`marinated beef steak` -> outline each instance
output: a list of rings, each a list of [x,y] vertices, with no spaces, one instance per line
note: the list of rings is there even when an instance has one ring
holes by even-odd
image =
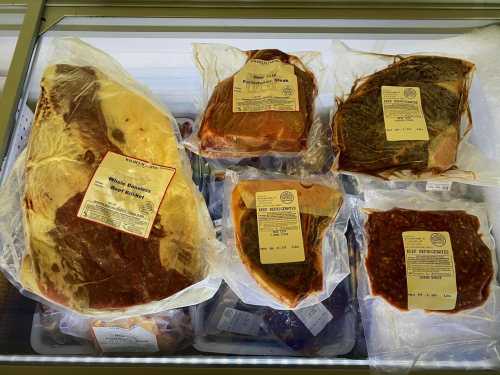
[[[284,153],[298,153],[306,148],[308,134],[313,122],[314,102],[317,92],[315,81],[313,74],[305,69],[302,63],[297,57],[273,49],[271,50],[262,50],[248,51],[248,61],[252,59],[261,60],[279,60],[284,63],[293,65],[298,85],[299,111],[233,112],[233,90],[234,76],[224,79],[215,87],[202,118],[198,135],[201,143],[201,150],[206,156],[227,157],[250,156],[260,156],[271,152]]]
[[[127,307],[165,298],[200,280],[204,272],[201,249],[206,238],[206,228],[200,223],[198,211],[202,203],[192,184],[189,171],[185,171],[175,133],[168,117],[145,97],[121,85],[95,68],[66,65],[52,65],[45,70],[41,83],[42,90],[29,143],[26,167],[26,181],[24,208],[28,248],[24,263],[22,278],[34,291],[70,308],[83,312]],[[78,218],[77,213],[88,185],[95,171],[108,151],[175,168],[176,172],[161,204],[149,238],[145,239],[92,222]]]
[[[386,177],[397,171],[408,170],[415,174],[424,172],[441,173],[454,167],[457,155],[457,150],[461,137],[460,127],[462,116],[468,109],[468,92],[474,65],[464,60],[434,56],[412,56],[399,60],[386,68],[356,82],[348,98],[338,102],[338,109],[333,119],[333,145],[336,156],[335,168],[339,170],[364,173]],[[420,87],[422,106],[429,135],[429,141],[387,141],[381,95],[381,86]]]
[[[335,218],[342,201],[341,194],[332,188],[317,184],[305,186],[296,181],[274,180],[247,180],[239,183],[232,192],[232,214],[235,231],[236,244],[241,260],[260,286],[281,302],[293,307],[309,294],[322,290],[323,284],[323,273],[322,244],[325,231]],[[257,215],[255,203],[255,193],[262,191],[283,190],[286,189],[296,189],[298,194],[301,225],[305,256],[305,261],[301,262],[270,264],[261,264],[260,257]]]
[[[408,310],[408,300],[405,255],[402,233],[406,231],[447,231],[451,238],[456,277],[457,296],[455,309],[445,311],[453,313],[480,306],[487,300],[490,290],[489,286],[494,274],[491,251],[482,240],[479,231],[480,224],[478,218],[463,211],[420,211],[395,208],[391,210],[380,212],[376,211],[369,214],[365,229],[368,252],[365,262],[369,277],[372,294],[381,296],[391,304],[402,310]]]

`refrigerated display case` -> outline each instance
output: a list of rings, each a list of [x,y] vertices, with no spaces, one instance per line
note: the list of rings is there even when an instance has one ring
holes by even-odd
[[[31,125],[29,111],[34,111],[40,92],[39,84],[43,70],[49,62],[51,43],[55,38],[69,36],[77,37],[111,55],[136,79],[147,86],[172,112],[181,124],[195,121],[201,110],[202,82],[192,57],[191,43],[223,43],[245,50],[264,48],[278,48],[286,51],[330,51],[332,41],[344,41],[349,47],[383,53],[404,53],[411,50],[411,44],[427,40],[432,41],[459,35],[500,22],[500,3],[493,1],[472,2],[452,1],[430,2],[363,2],[315,1],[311,2],[221,1],[175,1],[107,2],[48,0],[16,1],[16,13],[6,5],[14,2],[0,0],[0,51],[4,52],[3,30],[17,40],[0,103],[0,151],[2,155],[2,182],[11,169],[16,158],[26,145]],[[322,371],[332,373],[369,373],[369,363],[363,348],[363,335],[358,322],[356,340],[350,353],[334,357],[323,355],[301,357],[281,348],[271,355],[251,351],[250,355],[229,354],[230,340],[223,341],[226,349],[199,351],[195,348],[213,344],[198,340],[198,344],[171,355],[120,355],[94,352],[86,342],[81,352],[71,343],[53,341],[41,330],[40,315],[35,302],[22,296],[6,281],[0,309],[0,371],[7,374],[16,371],[145,371],[219,372],[224,371]],[[465,358],[457,358],[447,361],[417,362],[415,369],[439,373],[456,373],[460,371],[498,371],[497,362]],[[500,236],[499,189],[492,187],[467,186],[467,193],[488,203],[494,237]],[[216,185],[207,178],[209,167],[193,156],[194,178],[210,204]],[[500,160],[500,131],[493,129],[488,136],[471,137],[491,158]],[[328,103],[334,103],[333,94],[326,92],[321,100],[325,107],[320,114],[324,121],[329,122]],[[214,198],[212,217],[216,222],[221,209]],[[323,57],[328,68],[333,57],[326,52]],[[259,346],[258,342],[252,337],[252,348]]]
[[[12,59],[18,36],[23,20],[24,14],[26,9],[24,6],[16,5],[0,5],[0,43],[1,47],[0,62],[0,94],[2,93],[5,83],[10,64]]]
[[[12,61],[14,52],[26,9],[26,4],[0,4],[0,99],[6,82],[9,68]],[[1,319],[5,319],[6,324],[2,326],[0,335],[6,337],[7,342],[12,342],[12,349],[17,350],[23,346],[21,337],[26,337],[24,334],[18,335],[8,328],[13,326],[13,320],[16,315],[16,311],[24,311],[26,305],[25,301],[18,299],[9,283],[2,275],[0,278],[0,313]],[[25,315],[27,319],[23,323],[29,325],[29,318]],[[22,329],[23,325],[18,327]]]

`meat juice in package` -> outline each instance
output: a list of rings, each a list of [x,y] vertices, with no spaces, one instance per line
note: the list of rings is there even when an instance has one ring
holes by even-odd
[[[497,268],[494,240],[491,236],[485,204],[462,199],[445,199],[433,192],[422,192],[412,189],[374,189],[364,191],[364,199],[348,199],[353,206],[353,225],[361,252],[361,261],[358,273],[358,296],[371,364],[377,369],[400,371],[433,362],[470,359],[491,364],[499,364],[494,344],[498,338],[499,314],[496,302],[500,291],[496,280]]]

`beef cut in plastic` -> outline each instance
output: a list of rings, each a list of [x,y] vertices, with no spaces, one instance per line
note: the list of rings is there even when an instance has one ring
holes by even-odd
[[[445,231],[449,233],[452,244],[453,256],[455,266],[457,293],[456,308],[445,312],[452,313],[480,306],[487,300],[490,290],[489,286],[493,276],[493,267],[491,251],[482,240],[479,232],[479,220],[476,216],[468,214],[464,211],[420,211],[395,208],[388,211],[370,213],[365,228],[367,239],[368,254],[365,263],[369,277],[372,294],[381,296],[391,304],[402,310],[408,310],[408,300],[405,255],[402,233],[406,231]]]
[[[306,69],[300,60],[295,56],[284,53],[278,50],[271,49],[263,50],[247,51],[248,58],[247,62],[253,59],[260,60],[279,60],[283,63],[293,65],[298,87],[299,111],[291,111],[234,112],[233,107],[233,92],[234,76],[224,79],[215,87],[202,118],[198,135],[200,139],[202,154],[219,157],[258,156],[275,153],[296,153],[305,150],[309,131],[313,122],[314,102],[317,92],[314,75]]]
[[[388,67],[356,82],[348,98],[338,103],[338,110],[333,119],[333,146],[337,156],[335,168],[339,170],[365,173],[384,177],[395,171],[408,170],[416,174],[424,172],[441,173],[454,167],[461,135],[460,127],[462,116],[468,109],[468,92],[474,64],[459,59],[435,56],[410,56],[394,63]],[[416,140],[388,141],[386,135],[381,93],[381,86],[419,87],[422,107],[429,135],[429,141]]]

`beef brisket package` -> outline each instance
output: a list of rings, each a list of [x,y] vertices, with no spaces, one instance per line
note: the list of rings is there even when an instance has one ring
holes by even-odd
[[[376,189],[364,191],[364,200],[356,198],[346,200],[353,206],[352,221],[361,252],[361,262],[358,274],[358,297],[370,361],[376,369],[400,371],[436,361],[447,362],[455,359],[480,361],[490,359],[497,361],[496,344],[500,336],[500,310],[497,305],[500,292],[497,282],[497,268],[495,247],[488,222],[485,204],[463,199],[444,199],[442,194],[429,192],[424,193],[411,188],[405,190],[395,189]]]
[[[326,135],[327,126],[322,125],[316,110],[316,104],[318,93],[318,80],[324,70],[320,53],[310,52],[293,55],[274,49],[243,51],[226,45],[216,44],[194,44],[194,58],[202,77],[204,91],[202,114],[197,123],[194,135],[186,143],[187,147],[205,157],[216,159],[237,159],[268,156],[293,157],[308,155],[308,159],[321,159],[328,146],[326,142],[322,143],[322,136]]]
[[[275,310],[268,307],[244,304],[225,283],[214,298],[201,304],[191,307],[192,320],[195,333],[194,347],[198,350],[204,352],[243,355],[321,356],[330,357],[344,355],[350,352],[355,344],[356,332],[356,319],[354,295],[352,291],[352,277],[346,277],[333,292],[331,296],[321,303],[297,311],[283,310]]]
[[[172,115],[165,109],[112,58],[76,39],[55,39],[52,55],[41,79],[41,92],[27,148],[22,152],[0,194],[0,265],[7,277],[25,294],[54,307],[63,307],[82,314],[107,319],[148,314],[201,302],[214,294],[220,282],[210,265],[218,244],[205,202],[191,179],[191,167],[181,144],[178,129]]]
[[[500,69],[492,66],[491,61],[494,50],[487,31],[480,31],[456,38],[446,39],[440,41],[415,43],[402,54],[392,55],[400,46],[390,48],[390,42],[380,54],[353,50],[339,42],[334,44],[333,67],[337,105],[331,120],[333,132],[332,141],[335,155],[334,170],[363,176],[370,175],[392,180],[443,179],[483,185],[500,185],[500,175],[495,160],[500,160],[500,155],[493,149],[481,146],[481,152],[475,145],[493,144],[488,134],[494,139],[496,130],[500,123],[500,81],[498,77]]]
[[[132,317],[110,321],[104,321],[86,317],[66,311],[56,310],[46,306],[39,304],[33,318],[31,341],[32,348],[39,354],[49,355],[130,354],[140,355],[171,354],[177,353],[191,346],[193,341],[193,333],[190,316],[187,308],[168,310],[156,314]]]
[[[348,213],[338,186],[333,175],[294,177],[272,172],[266,172],[251,168],[226,171],[224,190],[223,237],[226,248],[219,255],[223,268],[220,272],[231,288],[244,303],[267,306],[277,309],[292,309],[308,307],[319,303],[328,297],[339,283],[350,273],[346,239],[344,234],[347,226]]]

